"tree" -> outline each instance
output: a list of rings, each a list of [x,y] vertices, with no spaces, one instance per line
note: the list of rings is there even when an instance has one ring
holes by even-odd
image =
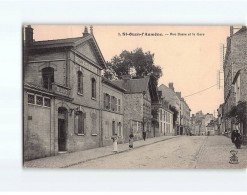
[[[171,106],[170,104],[169,109],[174,113],[173,116],[173,126],[175,127],[176,126],[176,122],[178,117],[178,112],[176,108],[174,107],[176,106]]]
[[[245,122],[244,121],[246,120],[247,116],[247,102],[245,101],[239,101],[237,105],[232,107],[228,114],[227,113],[227,117],[231,118],[235,118],[235,123]]]
[[[138,78],[149,75],[153,75],[157,80],[162,76],[162,70],[160,66],[154,65],[154,54],[153,54],[149,51],[144,53],[141,47],[136,49],[130,52],[125,50],[118,56],[117,55],[112,58],[110,62],[107,62],[108,67],[105,72],[104,76],[108,78],[112,78],[113,75],[120,79],[122,75],[131,75],[132,78]]]

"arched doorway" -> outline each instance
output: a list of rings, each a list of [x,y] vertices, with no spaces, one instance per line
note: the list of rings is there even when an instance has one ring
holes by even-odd
[[[66,148],[67,134],[67,109],[63,107],[59,107],[61,108],[58,108],[58,150],[59,152],[63,152],[67,150]]]

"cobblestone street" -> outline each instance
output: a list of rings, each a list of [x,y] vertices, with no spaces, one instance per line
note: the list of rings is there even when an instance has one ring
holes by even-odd
[[[229,159],[231,155],[229,150],[236,149],[228,137],[221,136],[179,136],[181,137],[164,141],[146,146],[103,158],[98,159],[79,164],[75,166],[71,166],[70,168],[85,168],[89,169],[93,168],[102,169],[106,168],[109,169],[114,169],[118,168],[123,169],[161,169],[165,168],[188,169],[203,169],[207,168],[222,169],[226,169],[247,168],[247,151],[246,146],[242,146],[237,155],[239,159],[239,164],[230,164]]]

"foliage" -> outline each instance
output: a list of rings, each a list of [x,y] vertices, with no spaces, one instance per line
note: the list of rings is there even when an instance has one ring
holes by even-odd
[[[230,118],[234,118],[236,119],[236,123],[239,123],[245,121],[247,117],[247,102],[245,101],[239,101],[237,105],[238,106],[233,106],[229,112],[226,116]]]
[[[153,75],[158,80],[162,75],[162,71],[160,66],[154,65],[154,54],[149,51],[144,53],[141,47],[136,49],[130,52],[125,50],[119,55],[114,56],[109,63],[108,61],[107,63],[108,67],[105,72],[104,76],[109,79],[114,77],[115,76],[120,79],[122,75],[131,75],[131,77],[139,78],[145,76],[149,75]]]
[[[178,117],[178,113],[177,109],[173,106],[170,105],[169,108],[174,114],[173,117],[173,126],[177,125],[176,124],[176,121]]]

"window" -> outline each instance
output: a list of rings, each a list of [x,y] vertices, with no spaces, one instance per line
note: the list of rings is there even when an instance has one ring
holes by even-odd
[[[93,77],[91,80],[92,88],[91,86],[92,90],[92,98],[96,99],[96,81]]]
[[[123,136],[122,133],[122,125],[120,121],[118,124],[118,135],[122,137]]]
[[[79,111],[75,113],[75,133],[79,135],[84,135],[85,131],[84,122],[85,124],[86,113],[84,113],[80,111]]]
[[[162,120],[162,110],[160,110],[160,120]]]
[[[28,103],[33,104],[35,104],[35,96],[32,94],[28,94]]]
[[[117,109],[117,98],[116,98],[113,96],[111,96],[111,109],[112,111],[116,111]]]
[[[81,71],[78,71],[77,76],[78,89],[78,93],[83,94],[83,76]]]
[[[110,109],[110,95],[106,93],[104,95],[104,108],[106,109]]]
[[[121,104],[120,106],[121,101],[122,100],[118,99],[118,112],[122,111],[120,110],[121,108]]]
[[[160,124],[160,132],[162,132],[162,121]]]
[[[105,121],[105,138],[109,138],[110,136],[109,122],[107,121]]]
[[[44,106],[49,107],[51,107],[50,99],[48,98],[44,98]]]
[[[46,89],[51,90],[52,88],[52,84],[54,81],[54,69],[50,67],[46,67],[48,68],[43,68],[42,71],[43,87]]]
[[[112,121],[112,135],[115,135],[116,132],[115,127],[116,129],[115,125],[115,121]]]
[[[43,97],[39,96],[36,96],[36,103],[37,105],[41,105],[42,107],[43,103]]]

